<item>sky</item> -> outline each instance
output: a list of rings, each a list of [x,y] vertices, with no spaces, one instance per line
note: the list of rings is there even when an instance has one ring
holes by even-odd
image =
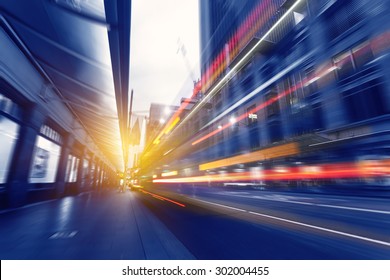
[[[132,5],[130,55],[130,89],[134,89],[133,110],[135,114],[148,115],[151,102],[171,105],[179,105],[180,97],[190,97],[193,87],[192,79],[199,79],[199,31],[198,0],[132,0]],[[183,55],[182,46],[184,46],[185,56]]]

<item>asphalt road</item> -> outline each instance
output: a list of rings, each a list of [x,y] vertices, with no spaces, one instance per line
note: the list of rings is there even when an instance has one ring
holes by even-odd
[[[67,260],[89,259],[93,260],[104,259],[154,259],[209,259],[294,260],[383,259],[390,260],[390,206],[388,198],[373,198],[275,192],[246,189],[194,187],[186,188],[174,185],[163,188],[155,188],[121,193],[114,190],[87,193],[0,212],[0,259],[60,259]]]
[[[342,259],[390,259],[390,204],[388,198],[371,198],[355,196],[341,196],[312,194],[272,192],[262,190],[196,187],[184,188],[173,185],[151,189],[147,189],[148,193],[138,191],[135,195],[153,214],[157,216],[194,256],[199,259],[272,259],[276,260],[303,259],[337,260]]]

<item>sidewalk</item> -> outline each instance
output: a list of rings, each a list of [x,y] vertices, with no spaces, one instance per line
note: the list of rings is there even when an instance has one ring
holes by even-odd
[[[148,210],[135,197],[140,194],[130,192],[120,193],[113,191],[83,193],[75,197],[67,197],[57,200],[49,201],[12,210],[0,212],[0,259],[63,259],[67,260],[92,259],[112,259],[116,260],[123,259],[195,259],[192,255],[172,233]]]

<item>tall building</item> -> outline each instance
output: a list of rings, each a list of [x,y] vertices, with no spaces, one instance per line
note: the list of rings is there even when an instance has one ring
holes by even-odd
[[[146,147],[150,146],[157,135],[165,124],[173,114],[178,108],[178,106],[166,105],[164,104],[152,103],[150,107],[149,114],[149,118],[146,131]]]
[[[147,120],[146,116],[132,115],[132,121],[129,142],[129,148],[128,155],[129,155],[127,168],[134,168],[138,167],[139,161],[140,156],[145,147],[146,137]]]
[[[276,181],[285,180],[304,185],[309,181],[324,180],[331,184],[347,179],[356,182],[369,181],[374,184],[388,180],[388,159],[390,155],[389,145],[390,81],[390,23],[387,19],[390,14],[390,3],[382,1],[351,0],[347,1],[324,0],[314,1],[294,0],[224,1],[202,1],[200,2],[201,34],[201,80],[193,94],[199,99],[176,128],[165,136],[165,144],[160,147],[162,155],[169,154],[155,162],[154,166],[168,165],[177,174],[171,181],[166,178],[154,182],[178,182],[191,173],[191,180],[210,181],[212,177],[201,177],[207,174],[221,174],[257,170],[267,170],[253,179],[253,172],[239,178],[245,181],[267,180]],[[190,127],[191,134],[177,141],[186,125]],[[325,171],[327,164],[338,170],[333,172]],[[379,175],[379,179],[365,180]],[[290,174],[288,168],[298,173]],[[277,174],[268,177],[267,172]]]
[[[256,4],[258,1],[245,0],[241,1],[227,0],[228,1],[218,0],[215,1],[201,0],[199,2],[200,30],[200,39],[201,61],[201,65],[202,73],[204,73],[212,60],[216,58],[219,52],[225,48],[225,45],[234,34],[241,22],[243,22],[246,17]]]

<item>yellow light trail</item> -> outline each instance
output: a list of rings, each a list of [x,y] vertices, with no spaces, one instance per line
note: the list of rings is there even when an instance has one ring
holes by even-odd
[[[257,161],[262,161],[273,158],[282,157],[286,156],[299,154],[300,150],[297,143],[293,142],[295,143],[291,143],[265,149],[246,154],[236,156],[219,160],[206,163],[199,165],[199,170],[202,171],[211,169],[239,164],[247,163]]]

